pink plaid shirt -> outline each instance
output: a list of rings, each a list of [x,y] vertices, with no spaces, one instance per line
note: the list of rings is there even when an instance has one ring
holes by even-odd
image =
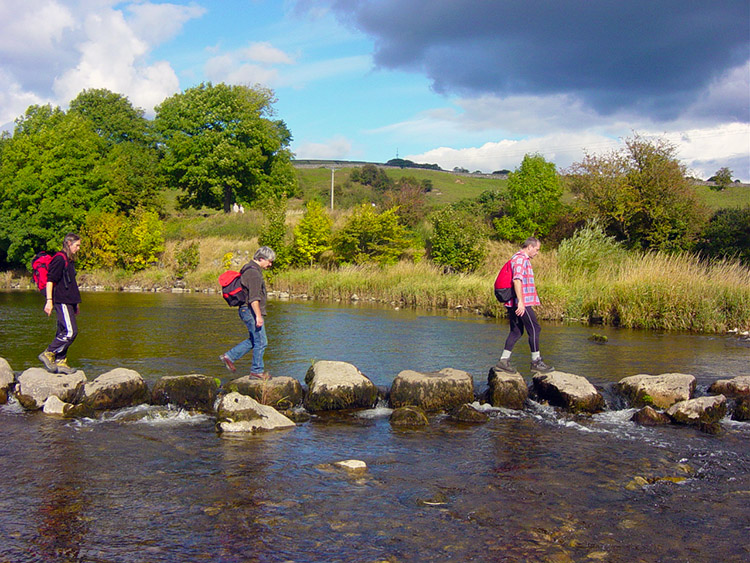
[[[523,301],[525,306],[537,306],[541,304],[535,286],[535,281],[531,261],[522,251],[518,251],[511,259],[511,263],[513,274],[513,280],[519,279],[522,283],[522,289]],[[505,303],[505,307],[515,307],[515,298]]]

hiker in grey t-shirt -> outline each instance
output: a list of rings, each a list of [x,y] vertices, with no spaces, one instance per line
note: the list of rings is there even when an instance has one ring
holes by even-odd
[[[242,268],[241,279],[241,284],[248,294],[247,301],[239,307],[239,316],[247,327],[249,336],[219,358],[232,373],[236,371],[234,363],[246,354],[252,350],[251,378],[267,379],[271,376],[264,370],[263,355],[268,343],[265,328],[266,305],[267,295],[265,282],[263,278],[263,270],[272,266],[276,253],[269,247],[263,246],[256,251],[252,260]]]

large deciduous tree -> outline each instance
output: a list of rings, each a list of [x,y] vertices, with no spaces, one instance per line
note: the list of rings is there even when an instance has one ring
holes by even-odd
[[[554,163],[548,162],[539,154],[530,155],[526,154],[518,169],[510,174],[508,180],[508,198],[504,208],[505,214],[493,222],[500,238],[515,241],[521,241],[532,235],[542,237],[548,234],[557,219],[561,209],[562,186]]]
[[[17,120],[13,138],[4,143],[0,165],[0,259],[16,265],[26,262],[37,250],[58,247],[63,233],[81,227],[90,208],[111,206],[111,196],[101,174],[105,153],[104,141],[93,132],[88,121],[79,115],[66,114],[59,109],[48,106],[31,106],[23,117]]]
[[[637,136],[627,140],[625,149],[602,156],[586,155],[583,161],[572,166],[567,177],[571,190],[578,198],[579,213],[588,218],[599,218],[610,232],[633,248],[664,250],[688,249],[707,219],[707,211],[698,199],[691,183],[685,176],[685,167],[675,158],[676,148],[664,139],[650,140]]]
[[[251,203],[258,198],[276,197],[295,194],[297,190],[296,177],[292,168],[289,147],[291,135],[283,120],[274,120],[273,104],[275,99],[271,90],[260,87],[204,83],[167,99],[156,108],[156,127],[163,137],[165,169],[175,185],[184,191],[179,201],[185,206],[221,209],[228,213],[234,202]]]
[[[112,92],[106,89],[86,89],[70,102],[69,113],[76,113],[90,120],[95,132],[110,143],[126,143],[145,144],[153,140],[153,135],[150,130],[150,123],[144,116],[144,111],[139,108],[134,108],[128,98],[120,94]]]

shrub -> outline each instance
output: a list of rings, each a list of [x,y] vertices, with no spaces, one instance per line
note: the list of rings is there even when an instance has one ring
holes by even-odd
[[[472,272],[480,266],[486,254],[485,237],[485,229],[475,216],[452,207],[448,207],[435,214],[432,219],[433,233],[429,240],[429,253],[431,258],[435,263],[443,266],[450,271],[463,272]]]
[[[179,278],[183,277],[186,273],[191,272],[196,270],[200,261],[199,242],[194,241],[189,244],[179,244],[176,249],[175,254],[176,268],[175,273]]]
[[[294,229],[294,238],[291,251],[293,263],[299,265],[312,265],[320,256],[324,252],[331,249],[332,222],[324,207],[317,201],[313,200],[307,203],[305,212],[299,223]]]
[[[277,255],[274,263],[275,270],[282,270],[290,265],[291,259],[291,255],[290,248],[286,241],[287,236],[286,219],[287,201],[285,196],[277,199],[267,199],[262,206],[266,219],[266,223],[259,237],[258,241],[260,246],[267,246],[273,249]]]
[[[728,258],[735,257],[746,265],[750,265],[750,204],[742,208],[728,208],[717,211],[710,219],[700,236],[695,249],[705,256],[717,258]]]
[[[371,262],[382,264],[395,263],[406,251],[411,246],[405,227],[399,223],[399,218],[394,208],[378,214],[371,205],[364,204],[355,209],[342,229],[334,235],[333,249],[338,262],[360,264]]]
[[[595,272],[604,264],[612,265],[620,263],[627,253],[613,236],[608,236],[600,222],[594,220],[589,222],[571,237],[562,241],[558,248],[558,263],[563,270],[571,274],[591,274]]]

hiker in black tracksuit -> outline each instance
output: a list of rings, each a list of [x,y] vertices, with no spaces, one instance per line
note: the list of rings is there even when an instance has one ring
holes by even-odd
[[[45,288],[46,300],[44,308],[45,313],[49,316],[54,308],[57,318],[57,330],[56,337],[46,350],[38,356],[49,372],[69,374],[77,370],[69,366],[67,362],[67,353],[68,349],[77,336],[78,331],[76,319],[81,301],[80,293],[76,280],[76,272],[73,260],[80,247],[80,237],[73,233],[67,233],[64,238],[62,252],[66,255],[56,254],[49,264],[47,283]]]

